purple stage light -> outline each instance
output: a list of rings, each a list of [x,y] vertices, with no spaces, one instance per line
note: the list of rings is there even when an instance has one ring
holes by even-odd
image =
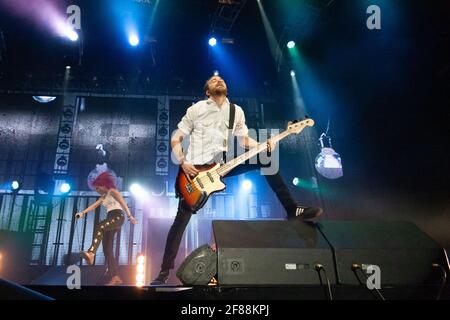
[[[60,1],[54,0],[35,0],[31,1],[27,0],[0,0],[0,7],[4,7],[10,14],[30,20],[40,27],[50,30],[56,35],[69,38],[70,40],[75,41],[78,39],[78,35],[67,21],[66,8],[62,7]]]

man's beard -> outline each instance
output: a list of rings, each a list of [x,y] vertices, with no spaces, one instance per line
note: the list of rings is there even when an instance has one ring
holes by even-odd
[[[210,90],[209,91],[211,96],[226,96],[227,94],[227,88],[223,86],[219,86],[221,87],[215,87]]]

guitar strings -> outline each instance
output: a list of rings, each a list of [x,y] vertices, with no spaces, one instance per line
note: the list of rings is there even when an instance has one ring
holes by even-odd
[[[211,179],[207,176],[204,177],[198,178],[198,180],[194,178],[190,178],[192,182],[196,183],[195,182],[199,183],[198,181],[199,179],[201,184],[208,182]],[[254,156],[263,151],[266,149],[267,149],[266,143],[263,143],[257,146],[258,150],[258,151]],[[215,173],[219,175],[219,177],[223,177],[222,176],[218,171],[225,168],[225,166],[229,165],[231,164],[231,160],[230,162],[223,165],[216,169],[214,172]],[[259,149],[259,148],[261,145],[265,145],[261,148],[263,149]],[[251,150],[247,152],[250,152],[254,150]],[[251,157],[247,159],[245,160],[247,160],[251,158]],[[230,169],[231,170],[235,168]]]
[[[257,145],[255,149],[250,150],[243,154],[244,155],[245,155],[255,150],[257,151],[252,157],[260,153],[266,149],[267,149],[267,141],[266,141]],[[195,186],[196,183],[201,184],[202,184],[206,183],[211,180],[209,176],[204,176],[206,177],[199,178],[197,179],[188,177],[190,181],[194,183]],[[291,133],[287,130],[271,138],[278,142],[283,139]],[[221,166],[214,171],[214,173],[217,173],[221,178],[222,176],[218,171],[223,169],[227,166],[229,166],[231,162],[236,160],[238,158],[236,158],[231,161]],[[245,160],[245,161],[251,158],[251,157],[250,157]],[[234,169],[233,167],[230,171]]]

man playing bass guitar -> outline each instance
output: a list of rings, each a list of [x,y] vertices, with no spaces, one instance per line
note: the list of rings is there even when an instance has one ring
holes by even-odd
[[[248,129],[245,122],[245,116],[242,108],[231,103],[227,97],[227,87],[225,82],[220,76],[213,76],[205,82],[204,91],[209,99],[200,101],[188,108],[171,140],[172,151],[174,156],[180,165],[180,173],[178,177],[176,186],[179,202],[177,214],[168,234],[161,269],[159,275],[153,280],[152,285],[164,284],[169,277],[170,269],[174,269],[174,263],[183,234],[193,213],[202,207],[208,198],[209,194],[205,183],[210,183],[210,188],[214,193],[219,187],[214,188],[214,184],[225,187],[219,178],[228,172],[219,172],[220,164],[216,164],[227,150],[227,141],[229,130],[236,136],[240,145],[247,149],[255,149],[259,146],[258,142],[248,136]],[[292,197],[280,174],[277,172],[272,175],[265,175],[266,180],[286,211],[287,218],[296,218],[311,222],[322,214],[322,208],[300,206]],[[246,164],[231,167],[227,176],[233,176],[261,168],[261,164]],[[190,134],[190,142],[185,158],[182,146],[182,140]],[[271,152],[275,147],[275,143],[270,138],[264,148]],[[211,170],[204,174],[207,169]]]

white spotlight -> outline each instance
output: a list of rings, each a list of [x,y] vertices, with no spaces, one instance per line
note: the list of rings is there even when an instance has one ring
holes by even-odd
[[[143,189],[142,188],[139,184],[135,183],[132,183],[130,187],[130,191],[133,195],[138,196],[141,192],[142,194]]]
[[[249,191],[252,187],[252,183],[251,181],[247,179],[246,181],[245,179],[242,183],[242,186],[244,190]]]
[[[71,188],[70,184],[69,184],[65,182],[61,184],[60,188],[60,192],[64,194],[68,193],[71,189]]]
[[[295,46],[295,42],[294,41],[290,41],[287,43],[287,47],[290,49],[294,48]]]
[[[216,46],[217,42],[217,39],[213,37],[209,39],[208,44],[212,47]]]
[[[16,190],[17,189],[19,188],[19,182],[17,181],[13,181],[11,184],[12,189]]]
[[[129,40],[130,45],[135,46],[137,46],[139,43],[140,42],[138,36],[134,34],[132,35],[130,35]]]
[[[72,41],[77,41],[79,37],[77,32],[76,32],[73,30],[68,30],[66,36]]]
[[[19,182],[16,180],[15,180],[11,182],[10,188],[13,192],[17,192],[20,188],[21,187]]]
[[[148,201],[150,196],[149,197],[149,192],[139,184],[138,183],[134,183],[132,184],[131,184],[129,189],[130,191],[133,195],[136,198],[140,201]]]

